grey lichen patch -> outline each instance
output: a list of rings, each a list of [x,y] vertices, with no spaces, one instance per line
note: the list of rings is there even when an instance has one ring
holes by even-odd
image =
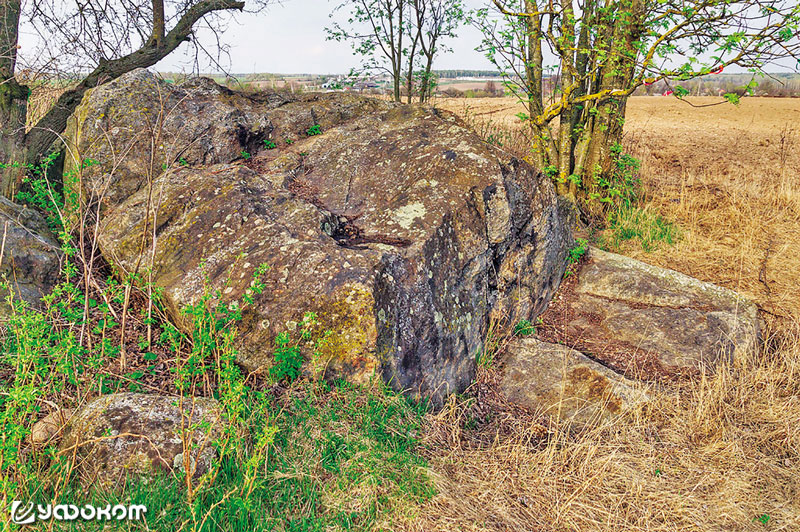
[[[410,229],[414,222],[418,219],[423,217],[428,213],[423,202],[415,202],[396,209],[393,214],[393,218],[395,222],[405,229]]]

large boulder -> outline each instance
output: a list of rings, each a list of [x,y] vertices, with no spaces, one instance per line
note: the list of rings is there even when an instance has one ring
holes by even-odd
[[[187,96],[174,112],[182,114],[182,105],[190,105],[194,115],[185,119],[205,123],[225,114],[218,109],[257,106],[249,120],[272,131],[279,147],[250,151],[248,159],[202,166],[177,166],[151,177],[135,169],[147,166],[149,150],[129,151],[125,172],[103,173],[101,164],[83,177],[85,185],[96,193],[108,183],[119,183],[127,192],[106,194],[100,248],[120,269],[132,270],[142,254],[142,267],[150,267],[174,318],[181,320],[180,308],[201,298],[205,279],[231,300],[242,301],[250,289],[253,272],[262,263],[269,265],[264,290],[242,316],[239,359],[248,371],[270,366],[273,340],[278,333],[295,328],[307,310],[318,314],[320,331],[332,331],[321,350],[328,373],[361,382],[379,374],[394,387],[436,398],[467,387],[490,318],[531,319],[543,311],[562,278],[567,250],[571,243],[568,207],[557,199],[550,181],[526,164],[485,143],[453,115],[420,106],[404,106],[341,94],[302,96],[274,108],[270,94],[254,97],[210,87],[204,94],[214,102],[198,106]],[[91,122],[117,116],[99,128],[135,130],[145,120],[123,110],[153,108],[159,100],[174,101],[187,90],[158,82],[141,71],[121,78],[103,92],[95,90],[85,98],[71,125],[71,144],[96,160],[111,148],[95,153]],[[164,145],[200,143],[166,121],[159,138]],[[285,134],[296,136],[291,145],[281,141]],[[228,141],[236,128],[221,133]],[[216,109],[211,117],[203,113],[207,107]]]
[[[534,338],[515,339],[508,345],[505,356],[501,389],[510,400],[525,407],[568,422],[576,426],[588,425],[598,420],[608,420],[627,411],[648,400],[648,395],[634,382],[605,367],[581,353],[566,346],[541,341]]]
[[[654,266],[623,256],[591,248],[585,262],[567,280],[542,319],[545,325],[539,330],[547,340],[566,343],[620,371],[644,378],[669,377],[712,370],[721,360],[731,361],[736,352],[752,351],[758,345],[760,328],[756,305],[735,292],[685,275],[675,271]]]
[[[282,146],[307,136],[306,132],[315,124],[324,130],[367,112],[388,107],[388,103],[344,93],[322,95],[311,93],[297,95],[286,92],[235,93],[207,78],[194,78],[180,85],[168,84],[146,69],[137,69],[117,79],[91,90],[69,120],[65,137],[69,150],[64,164],[68,180],[75,181],[79,172],[88,196],[102,199],[106,207],[114,207],[161,173],[165,166],[177,164],[193,166],[227,163],[243,159],[265,147],[265,139]]]
[[[37,306],[41,297],[49,292],[57,281],[60,270],[60,246],[48,227],[43,217],[33,210],[14,203],[0,196],[0,230],[2,243],[0,255],[0,275],[4,275],[8,280],[14,296],[27,302],[33,306]],[[9,309],[5,303],[5,293],[1,294],[0,317],[6,315]]]
[[[59,449],[61,455],[75,456],[76,472],[84,485],[96,484],[106,489],[124,481],[127,474],[148,477],[159,471],[185,475],[187,468],[194,479],[208,472],[216,455],[214,445],[221,436],[222,411],[216,400],[203,398],[185,398],[133,393],[117,393],[96,398],[74,413],[67,424]]]

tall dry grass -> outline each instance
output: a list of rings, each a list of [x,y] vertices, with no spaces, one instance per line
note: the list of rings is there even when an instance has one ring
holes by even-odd
[[[430,532],[455,530],[474,531],[677,531],[800,530],[800,373],[800,335],[795,331],[770,337],[769,347],[757,355],[720,369],[714,377],[690,383],[671,391],[650,391],[654,398],[646,407],[616,421],[593,427],[583,434],[573,435],[564,427],[551,426],[543,442],[539,424],[479,445],[470,445],[464,435],[468,403],[455,403],[432,418],[428,436],[430,469],[439,492],[416,522],[406,524],[406,529]]]
[[[625,254],[687,273],[696,277],[741,291],[757,302],[765,312],[790,320],[800,317],[800,259],[796,253],[800,242],[800,127],[777,115],[773,115],[764,113],[761,126],[748,128],[744,125],[727,130],[727,137],[719,138],[724,132],[715,131],[713,137],[705,138],[702,130],[696,131],[689,142],[689,134],[649,132],[642,127],[633,126],[628,141],[628,150],[642,160],[642,180],[647,206],[680,226],[682,237],[674,246],[665,246],[648,255],[634,245],[622,249]]]
[[[701,114],[692,118],[672,101],[654,98],[632,102],[628,125],[627,150],[642,160],[643,207],[659,214],[680,226],[680,241],[647,253],[634,240],[623,245],[621,252],[744,292],[758,303],[765,321],[764,342],[758,352],[718,369],[715,375],[669,388],[647,390],[654,398],[646,406],[612,422],[594,426],[581,433],[531,417],[498,422],[509,415],[499,412],[481,418],[476,429],[475,412],[480,412],[480,391],[497,381],[492,369],[482,373],[472,391],[430,419],[426,437],[428,460],[439,493],[423,510],[419,519],[402,525],[407,530],[608,532],[613,531],[800,531],[800,258],[800,133],[789,119],[794,108],[779,100],[769,100],[751,108],[695,111]],[[517,111],[483,109],[489,116],[512,115]]]

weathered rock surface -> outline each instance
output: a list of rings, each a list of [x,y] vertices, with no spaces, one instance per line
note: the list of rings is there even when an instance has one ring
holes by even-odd
[[[194,78],[181,85],[167,84],[146,69],[137,69],[120,78],[93,89],[69,121],[65,136],[74,157],[66,157],[65,166],[66,171],[75,170],[87,160],[98,161],[98,165],[89,165],[81,170],[86,193],[94,197],[103,197],[105,206],[114,207],[161,173],[165,165],[181,164],[195,166],[233,162],[265,148],[264,140],[271,140],[282,146],[307,136],[307,129],[316,124],[325,130],[368,112],[389,107],[388,103],[344,93],[329,94],[268,92],[250,94],[236,93],[207,78]]]
[[[195,479],[207,472],[215,456],[213,444],[220,436],[221,409],[215,400],[203,398],[184,398],[181,405],[180,398],[136,393],[119,393],[99,397],[88,403],[74,414],[66,428],[60,446],[60,453],[70,455],[76,453],[76,471],[84,484],[96,483],[107,488],[123,480],[127,474],[149,476],[156,471],[176,471],[180,475],[184,474],[182,430],[186,429],[185,439],[189,443],[190,463]]]
[[[501,388],[508,399],[520,405],[576,425],[585,425],[597,420],[612,418],[648,400],[648,396],[635,383],[594,361],[577,351],[562,345],[543,342],[534,338],[516,339],[508,346],[504,366]]]
[[[322,350],[328,372],[362,382],[376,373],[396,387],[436,398],[465,388],[474,373],[474,355],[481,344],[491,314],[531,318],[542,311],[560,282],[571,237],[566,206],[558,201],[550,182],[528,166],[483,142],[454,116],[425,107],[396,105],[342,94],[280,96],[281,106],[271,103],[278,96],[264,95],[256,99],[198,82],[206,90],[182,120],[207,124],[220,117],[209,144],[194,140],[196,126],[173,127],[166,122],[160,137],[165,145],[235,146],[204,160],[199,149],[194,162],[219,162],[205,167],[179,167],[152,177],[152,188],[141,169],[149,158],[147,150],[130,152],[126,170],[110,178],[96,167],[83,179],[94,192],[110,179],[120,189],[107,196],[100,248],[117,266],[131,270],[138,258],[143,230],[157,234],[155,246],[146,238],[143,264],[148,265],[152,252],[155,283],[162,288],[173,317],[180,318],[179,307],[197,301],[202,292],[204,275],[231,300],[240,300],[249,289],[254,270],[264,262],[271,267],[264,278],[267,288],[243,314],[240,361],[249,371],[270,365],[272,340],[280,331],[291,330],[307,310],[317,312],[321,330],[333,331]],[[183,99],[186,90],[159,83],[140,70],[86,96],[71,127],[72,142],[86,156],[101,160],[107,150],[92,151],[100,130],[136,130],[144,120],[124,110],[151,108],[157,103],[143,84],[156,83],[167,101]],[[279,148],[262,150],[246,161],[230,164],[234,152],[245,147],[239,140],[269,136],[276,139]],[[249,109],[243,130],[224,124],[241,109]],[[322,134],[308,137],[305,133],[312,124],[321,124]],[[289,133],[297,139],[289,145],[280,140]],[[147,223],[148,197],[155,206]]]
[[[60,268],[60,246],[48,227],[43,217],[33,210],[11,202],[5,198],[0,198],[0,241],[2,241],[2,255],[0,255],[0,274],[6,275],[14,292],[14,297],[23,299],[32,305],[37,306],[41,297],[49,292],[57,281]],[[7,310],[5,303],[5,292],[0,297],[0,320]]]
[[[71,418],[74,412],[70,409],[59,409],[50,413],[35,423],[31,429],[29,436],[29,440],[32,445],[36,447],[40,447],[51,443],[55,441]]]
[[[755,305],[733,291],[670,270],[649,265],[633,259],[592,248],[586,261],[575,275],[570,276],[548,310],[542,317],[546,326],[542,328],[548,340],[564,342],[619,370],[645,377],[690,373],[712,369],[722,360],[730,360],[736,352],[752,350],[757,346],[759,335],[759,321]]]

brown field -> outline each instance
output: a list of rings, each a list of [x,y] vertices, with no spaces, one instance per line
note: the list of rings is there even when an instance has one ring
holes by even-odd
[[[800,257],[796,254],[800,240],[800,99],[744,98],[738,108],[729,104],[698,108],[672,98],[652,97],[633,97],[628,107],[625,143],[627,151],[642,161],[641,177],[647,205],[678,225],[683,238],[674,246],[663,246],[649,254],[634,246],[624,247],[623,253],[746,293],[768,311],[782,316],[800,318]],[[454,99],[440,98],[435,104],[461,115],[488,131],[496,129],[519,130],[520,120],[514,115],[523,110],[512,98]],[[720,100],[711,97],[690,99],[694,105],[706,105]]]
[[[680,240],[647,253],[634,241],[627,241],[620,252],[744,292],[758,302],[766,323],[765,342],[760,352],[719,370],[715,376],[665,389],[649,389],[654,399],[647,408],[578,435],[559,425],[541,425],[533,418],[514,416],[491,402],[494,370],[483,371],[466,399],[454,399],[441,413],[430,417],[425,439],[430,470],[439,494],[405,521],[403,529],[422,531],[551,531],[558,532],[719,531],[800,531],[800,256],[800,100],[746,99],[738,108],[728,105],[696,109],[670,98],[634,98],[629,107],[626,140],[627,150],[642,160],[643,201],[639,207],[662,215],[679,227]],[[439,99],[435,104],[464,115],[483,135],[517,129],[518,106],[510,99]],[[700,98],[692,101],[697,105],[714,101]]]

